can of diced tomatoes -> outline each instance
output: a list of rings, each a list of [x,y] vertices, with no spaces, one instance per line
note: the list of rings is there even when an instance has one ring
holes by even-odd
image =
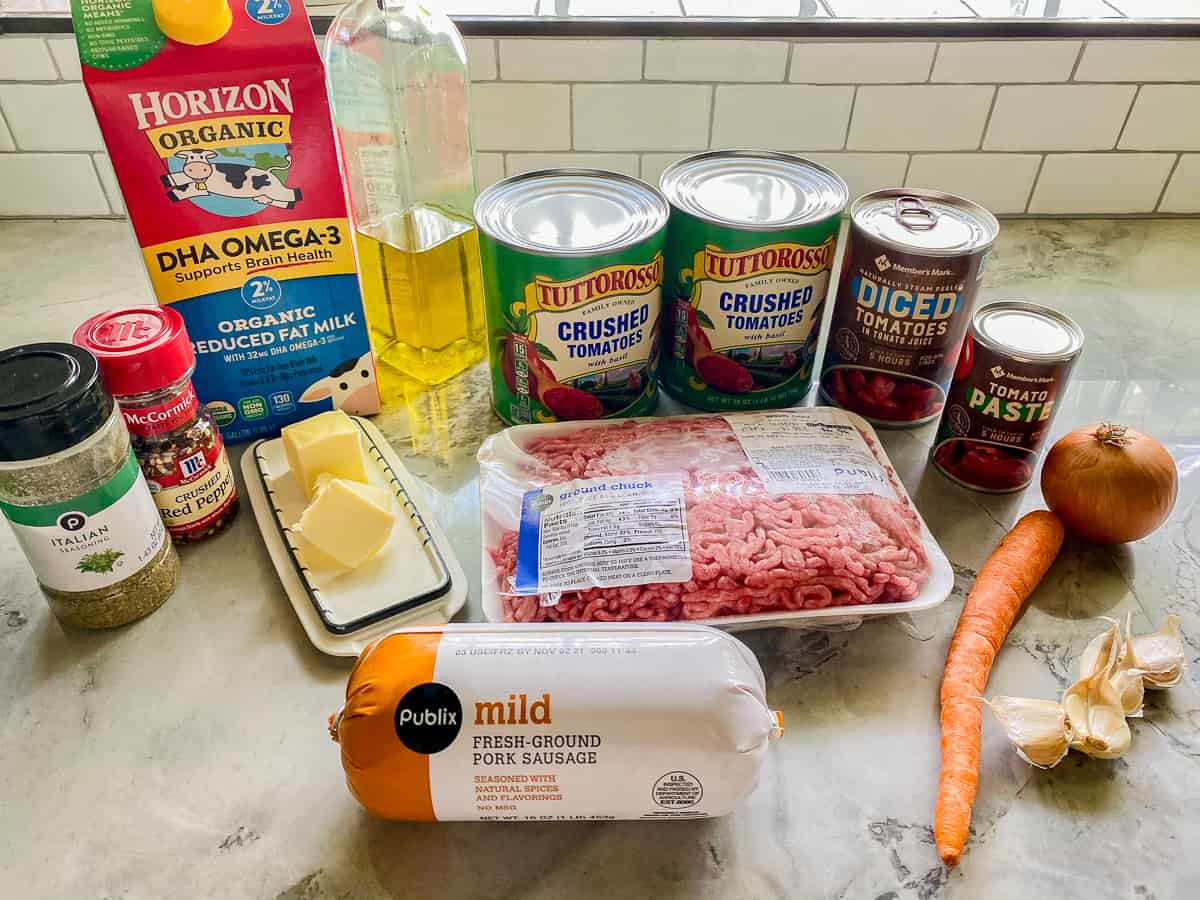
[[[494,409],[509,424],[652,414],[657,402],[658,331],[662,302],[663,248],[669,208],[658,190],[629,176],[599,170],[555,169],[514,176],[489,187],[477,199],[474,212],[479,231]]]
[[[714,411],[754,410],[784,407],[800,402],[809,390],[823,307],[832,273],[838,232],[849,192],[844,181],[829,169],[795,155],[764,151],[737,150],[702,153],[675,162],[664,173],[659,184],[672,207],[667,234],[662,385],[668,393],[691,406]]]
[[[974,314],[961,352],[932,450],[933,463],[950,479],[976,490],[999,493],[1021,490],[1031,481],[1039,454],[1077,358],[1082,350],[1084,339],[1080,326],[1058,311],[1024,301],[989,302]]]
[[[934,420],[944,407],[947,390],[969,320],[985,259],[1000,229],[996,217],[976,203],[947,194],[921,190],[889,189],[866,194],[852,204],[850,231],[834,306],[821,379],[821,394],[827,402],[854,411],[878,426],[910,427]]]

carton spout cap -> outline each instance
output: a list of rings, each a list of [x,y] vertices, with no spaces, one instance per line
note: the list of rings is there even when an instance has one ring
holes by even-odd
[[[166,37],[180,43],[192,45],[203,45],[215,42],[226,34],[232,24],[232,15],[228,0],[152,0],[152,7],[156,22]]]

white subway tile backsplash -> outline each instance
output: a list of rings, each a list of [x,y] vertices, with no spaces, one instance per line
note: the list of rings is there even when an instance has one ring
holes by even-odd
[[[708,146],[711,88],[706,85],[599,85],[581,84],[574,87],[573,109],[574,150],[595,150],[658,151]]]
[[[1078,81],[1200,81],[1200,40],[1186,38],[1161,40],[1155,39],[1091,40],[1087,43],[1074,78]]]
[[[978,147],[994,91],[991,86],[956,85],[881,86],[868,85],[858,88],[846,149],[855,150],[969,150]]]
[[[712,147],[757,147],[778,148],[801,147],[814,150],[840,149],[843,145],[854,89],[849,86],[766,85],[745,86],[720,85],[716,89],[712,139]]]
[[[677,160],[704,151],[696,150],[697,151],[662,153],[649,153],[641,155],[640,179],[657,187],[662,173],[668,165]]]
[[[0,80],[25,80],[29,81],[46,80],[57,80],[58,73],[45,41],[41,38],[25,37],[2,37],[0,41]]]
[[[1066,85],[1000,86],[983,148],[987,150],[1107,150],[1114,147],[1136,89],[1133,85]]]
[[[751,82],[778,82],[784,79],[789,45],[784,41],[746,40],[683,39],[679,40],[647,40],[644,78],[649,80]]]
[[[76,40],[72,37],[61,37],[57,38],[48,38],[47,43],[58,69],[62,80],[75,81],[81,80],[82,76],[81,67]]]
[[[553,84],[507,84],[500,82],[485,82],[471,85],[472,131],[476,148],[483,150],[557,150],[570,148],[570,86]]]
[[[58,84],[0,84],[0,105],[18,147],[23,150],[103,150],[102,139],[89,101],[81,83],[62,83]]]
[[[1150,84],[1141,87],[1120,140],[1120,149],[1155,150],[1200,150],[1200,85],[1180,85]]]
[[[505,177],[504,156],[500,153],[474,153],[474,167],[477,191],[480,191]]]
[[[635,176],[639,175],[639,160],[637,154],[569,153],[509,153],[506,157],[506,174],[510,176],[528,172],[560,167],[601,169]]]
[[[1159,208],[1161,212],[1178,213],[1200,213],[1200,154],[1182,154],[1169,182]]]
[[[1056,82],[1068,80],[1081,46],[1081,41],[1037,41],[997,40],[982,41],[945,42],[940,46],[931,78],[933,82],[972,83]]]
[[[1032,154],[965,153],[961,154],[919,154],[913,156],[905,186],[933,189],[963,196],[980,204],[997,214],[1014,214],[1024,212],[1037,172],[1041,156]]]
[[[86,154],[35,153],[0,153],[0,184],[5,188],[0,193],[0,216],[105,216],[111,213],[90,156]]]
[[[1175,158],[1172,153],[1075,153],[1047,155],[1029,206],[1030,213],[1069,214],[1143,213],[1153,211]]]
[[[497,63],[494,40],[490,38],[483,39],[466,39],[465,44],[467,53],[469,74],[472,81],[489,81],[497,78]]]
[[[103,153],[93,154],[93,158],[100,181],[112,212],[121,216],[126,212],[122,193],[109,157]]]
[[[848,84],[925,82],[928,78],[936,46],[933,42],[880,41],[876,42],[845,42],[825,43],[797,42],[793,48],[789,80],[798,83],[833,83]]]
[[[503,39],[499,41],[500,78],[510,81],[568,81],[577,82],[594,81],[611,82],[640,80],[642,70],[642,42],[638,40],[610,39],[568,39]]]
[[[801,152],[801,155],[832,169],[848,183],[850,200],[875,189],[900,186],[903,182],[909,155],[900,153],[813,153]]]

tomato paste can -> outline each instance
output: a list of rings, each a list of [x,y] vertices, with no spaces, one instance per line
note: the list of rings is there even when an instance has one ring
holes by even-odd
[[[600,170],[556,169],[518,175],[494,184],[478,197],[474,211],[479,232],[494,409],[507,424],[644,415],[652,413],[657,403],[658,330],[662,303],[663,251],[669,207],[658,190],[632,177]]]
[[[768,151],[739,150],[706,152],[677,161],[666,169],[659,184],[672,207],[667,237],[665,286],[667,291],[661,380],[665,391],[690,406],[713,411],[757,410],[791,406],[803,399],[810,386],[823,309],[833,269],[837,237],[848,194],[846,183],[831,170],[798,156]]]
[[[949,478],[972,489],[995,493],[1018,491],[1028,485],[1071,372],[1084,344],[1083,332],[1075,322],[1056,310],[1024,301],[1007,300],[988,303],[974,313],[958,361],[932,451],[933,463]]]
[[[821,379],[821,395],[827,402],[853,411],[879,426],[911,427],[936,419],[944,407],[946,394],[969,320],[985,259],[1000,229],[996,217],[976,203],[951,195],[925,190],[887,189],[866,194],[852,204],[850,230],[833,310]]]

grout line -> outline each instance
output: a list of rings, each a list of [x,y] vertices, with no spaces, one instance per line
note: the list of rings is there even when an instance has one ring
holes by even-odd
[[[846,127],[843,138],[843,142],[840,149],[844,151],[848,149],[848,140],[853,120],[859,86],[854,86],[852,93],[850,108],[848,114]]]
[[[819,4],[820,6],[830,18],[837,18],[836,12],[831,8],[826,0],[819,0]]]
[[[109,196],[97,164],[94,153],[89,153],[88,157],[100,188],[101,194],[104,197],[105,203],[108,207],[111,214],[118,215]]]
[[[575,84],[569,85],[569,92],[568,96],[569,102],[568,106],[569,126],[569,150],[575,150],[574,119],[574,92]]]
[[[1183,153],[1181,152],[1176,155],[1175,161],[1168,172],[1162,188],[1159,193],[1157,200],[1154,207],[1154,211],[1159,211],[1167,191],[1176,171],[1182,160]]]
[[[654,84],[703,85],[778,84],[778,81],[734,81],[726,79],[628,79],[624,80],[582,79],[566,77],[554,79],[545,78],[531,79],[503,79],[510,84],[601,84],[615,86],[637,84],[642,80]],[[1025,87],[1048,86],[1069,86],[1076,83],[1064,80],[1044,81],[1000,82],[993,81],[980,81],[933,82],[931,86],[1006,86]],[[799,85],[822,87],[856,87],[863,86],[878,87],[885,86],[898,87],[927,85],[927,82],[908,80],[882,82],[874,81],[868,82],[847,80],[836,82],[793,82]],[[1185,80],[1171,79],[1146,79],[1141,81],[1132,80],[1093,82],[1078,82],[1079,85],[1122,86],[1161,85],[1200,86],[1200,79]],[[30,81],[8,82],[0,81],[0,85],[23,84],[44,85],[67,84],[82,84],[78,81]],[[479,81],[484,84],[491,82]]]
[[[648,39],[642,39],[641,44],[641,68],[640,81],[646,81],[646,72],[648,53]]]
[[[985,120],[982,131],[979,143],[976,149],[978,151],[982,151],[990,125],[990,122],[994,112],[995,107],[997,103],[1000,85],[993,85],[993,94]]]
[[[906,187],[909,185],[907,184],[913,160],[915,157],[916,153],[909,153],[906,160],[905,169],[901,181],[901,186]]]
[[[496,70],[496,81],[500,81],[503,80],[500,65],[500,39],[493,39],[493,50],[495,58]]]
[[[1023,210],[1027,214],[1040,179],[1045,162],[1049,154],[1043,152],[1039,161]]]
[[[1116,13],[1119,18],[1124,19],[1128,18],[1124,12],[1124,11],[1117,7],[1107,0],[1102,0],[1103,5],[1107,6]]]
[[[923,83],[932,83],[932,77],[940,51],[942,44],[940,41],[935,44],[935,49],[930,64],[929,70]]]
[[[1080,66],[1089,43],[1085,38],[1082,42],[1071,70],[1066,80],[1067,83],[1075,82],[1076,78],[1076,74]]]
[[[710,112],[708,126],[708,131],[706,149],[713,149],[713,140],[715,125],[715,119],[716,93],[717,85],[715,84],[711,87],[710,100]]]
[[[1108,149],[1114,150],[1118,149],[1139,96],[1142,87],[1140,84],[1136,89],[1131,99],[1120,129],[1114,143],[1113,147]]]
[[[785,64],[783,83],[789,83],[792,77],[795,55],[796,41],[791,41],[788,45],[788,51]]]

